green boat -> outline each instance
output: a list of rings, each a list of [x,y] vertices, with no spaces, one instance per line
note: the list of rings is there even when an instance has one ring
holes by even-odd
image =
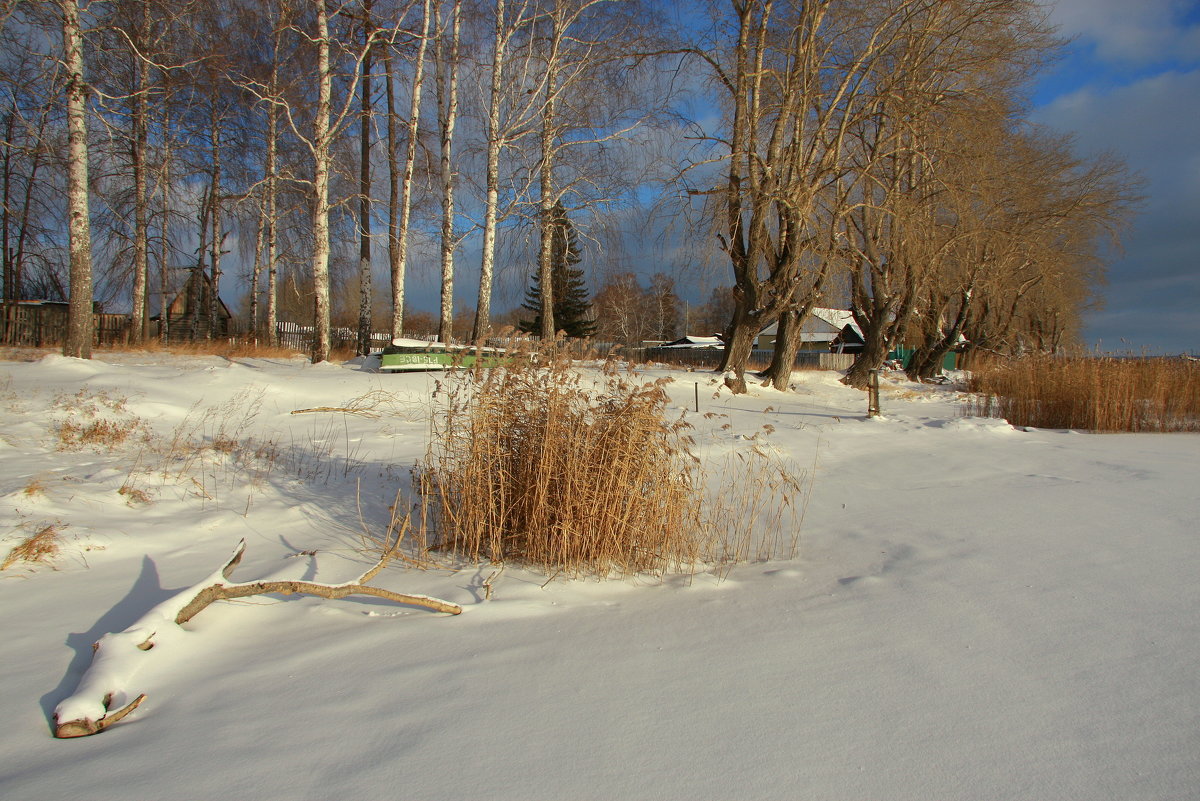
[[[470,368],[475,366],[496,367],[505,361],[505,350],[498,348],[480,347],[398,338],[382,350],[380,370],[384,372],[430,371],[463,367]]]

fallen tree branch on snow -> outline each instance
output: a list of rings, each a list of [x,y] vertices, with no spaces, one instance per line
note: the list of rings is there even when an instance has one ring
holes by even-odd
[[[229,581],[231,573],[241,560],[245,550],[245,543],[242,539],[225,565],[204,580],[157,605],[124,631],[104,635],[93,646],[93,660],[74,693],[59,703],[55,712],[55,737],[62,738],[87,736],[103,731],[133,711],[146,698],[143,693],[117,709],[130,695],[127,688],[145,660],[145,653],[169,638],[185,633],[181,626],[215,601],[270,593],[311,595],[331,599],[355,595],[366,595],[456,615],[462,612],[460,605],[427,596],[399,593],[365,584],[387,564],[392,552],[387,550],[377,563],[354,582],[331,584],[303,581],[261,581],[238,583]]]
[[[348,407],[338,407],[323,406],[293,410],[289,413],[293,415],[309,413],[334,412],[339,412],[347,414],[354,414],[372,419],[380,416],[372,411]]]

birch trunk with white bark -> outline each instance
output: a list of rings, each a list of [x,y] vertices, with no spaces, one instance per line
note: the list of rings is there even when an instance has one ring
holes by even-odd
[[[364,38],[368,42],[360,68],[361,79],[360,98],[360,184],[359,232],[360,236],[359,262],[360,290],[356,355],[363,356],[370,354],[372,322],[371,219],[371,170],[370,165],[372,104],[371,93],[372,48],[369,43],[373,37],[371,15],[371,0],[364,0],[363,6],[364,22]]]
[[[394,100],[390,84],[388,90],[389,116],[389,163],[391,186],[391,198],[389,210],[389,255],[392,292],[392,338],[403,337],[404,290],[415,167],[419,128],[421,98],[424,79],[424,71],[432,14],[432,0],[424,0],[423,6],[422,29],[415,61],[407,129],[406,150],[402,176],[395,163],[395,125]],[[394,76],[388,51],[387,77],[390,83]]]
[[[268,343],[272,346],[278,346],[277,318],[278,314],[278,291],[277,190],[278,108],[271,102],[267,109],[266,193],[265,228],[267,281],[265,325]],[[273,60],[271,83],[273,97],[277,88],[278,66]]]
[[[479,291],[475,318],[471,338],[473,342],[480,343],[488,336],[490,329],[490,311],[497,231],[499,191],[499,163],[502,146],[501,113],[501,95],[507,38],[505,11],[505,0],[495,0],[495,26],[487,125],[487,151],[484,222]]]
[[[314,165],[312,192],[312,227],[313,249],[311,263],[314,291],[314,326],[316,330],[311,361],[317,363],[328,360],[331,351],[329,258],[330,250],[329,217],[330,213],[329,189],[331,160],[330,151],[331,129],[330,121],[332,89],[331,48],[328,26],[327,0],[318,0],[315,42],[317,46],[318,68],[318,96],[311,143]]]
[[[146,159],[148,146],[149,86],[150,62],[139,53],[134,53],[137,63],[137,81],[132,123],[133,127],[132,162],[134,177],[135,207],[134,256],[129,341],[138,345],[146,338],[148,324],[147,297],[149,262],[147,171]],[[144,48],[149,38],[150,26],[149,7],[143,6],[141,24],[139,30],[139,46]]]
[[[454,251],[456,247],[454,224],[454,195],[456,176],[453,169],[453,140],[458,114],[458,79],[461,7],[461,0],[452,0],[449,43],[444,41],[444,32],[439,36],[435,54],[435,62],[437,77],[440,147],[440,169],[442,188],[442,218],[440,251],[441,275],[441,297],[439,321],[439,340],[447,343],[453,341],[453,319]]]
[[[172,148],[170,126],[164,109],[161,128],[163,141],[163,158],[161,175],[159,265],[159,291],[160,307],[159,338],[162,342],[168,341],[170,330],[168,309],[170,301],[169,260],[170,247],[169,236],[171,209],[170,197]]]
[[[542,124],[540,136],[539,198],[539,224],[540,228],[538,266],[539,276],[541,323],[539,335],[543,342],[552,342],[556,335],[554,315],[554,292],[552,270],[553,233],[552,229],[553,211],[555,201],[553,175],[555,153],[554,142],[555,136],[554,121],[556,109],[557,58],[552,55],[547,64],[545,103],[542,110]]]
[[[63,20],[63,61],[66,72],[66,85],[68,128],[68,241],[70,272],[70,282],[67,335],[63,347],[63,356],[91,359],[93,332],[93,291],[89,207],[88,153],[86,110],[87,90],[84,79],[83,42],[77,0],[60,0]]]
[[[211,227],[210,242],[210,269],[211,289],[208,308],[208,326],[205,332],[206,339],[212,339],[218,334],[220,301],[219,296],[221,272],[221,262],[223,238],[221,234],[221,189],[222,173],[221,150],[221,122],[214,97],[211,102],[211,128],[212,190],[210,198],[211,210],[209,221]]]

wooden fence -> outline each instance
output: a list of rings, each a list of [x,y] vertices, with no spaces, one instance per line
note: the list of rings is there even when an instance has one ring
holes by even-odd
[[[0,344],[9,346],[46,347],[62,345],[66,341],[68,325],[67,303],[34,304],[7,304],[0,308]],[[101,346],[117,344],[126,340],[129,322],[128,315],[95,313],[93,315],[94,345]]]
[[[26,304],[7,304],[0,311],[0,344],[11,346],[46,347],[61,345],[67,337],[67,307],[66,303]],[[717,369],[724,355],[720,348],[622,348],[617,351],[618,356],[635,362],[655,362],[704,369]],[[101,346],[121,344],[127,340],[129,315],[105,314],[96,312],[94,316],[94,345]],[[311,353],[315,335],[314,326],[282,321],[276,324],[279,345],[303,353]],[[853,355],[813,351],[799,351],[794,362],[797,369],[848,370],[854,359]],[[580,340],[569,340],[568,346],[575,357],[603,356],[614,347]],[[357,341],[357,330],[347,327],[333,327],[331,331],[331,347],[353,349]],[[753,350],[747,364],[749,370],[763,370],[771,363],[772,350]],[[371,336],[371,352],[382,350],[392,340],[389,333],[373,332]],[[151,323],[151,336],[157,336],[157,324]],[[420,339],[436,339],[433,335],[412,337]]]
[[[49,347],[61,346],[66,341],[68,320],[67,303],[50,302],[10,304],[0,306],[0,346]],[[129,315],[96,313],[94,315],[94,346],[109,346],[127,342],[130,322]],[[280,345],[305,353],[311,352],[315,336],[313,326],[287,322],[277,322],[277,332]],[[357,341],[357,331],[348,327],[334,327],[331,331],[332,346],[354,348]],[[170,329],[170,341],[174,343],[191,340],[193,333],[188,320],[173,320]],[[391,334],[375,331],[371,336],[371,352],[380,351],[391,342]],[[227,336],[214,339],[241,338],[245,335],[231,319],[227,325]],[[160,336],[160,322],[154,319],[150,324],[149,337],[156,339]]]
[[[305,353],[311,352],[315,339],[315,326],[281,321],[276,323],[276,332],[280,346],[293,349]],[[347,347],[353,349],[357,342],[357,330],[347,327],[333,327],[330,332],[332,348]],[[371,334],[370,352],[380,351],[390,343],[392,338],[390,333],[375,332]]]
[[[719,348],[660,348],[625,349],[620,354],[634,361],[654,362],[696,368],[714,370],[719,367],[725,352]],[[855,359],[852,354],[842,354],[819,351],[798,351],[793,365],[798,369],[811,369],[848,370]],[[752,350],[746,366],[750,370],[762,370],[769,366],[773,355],[772,350]]]

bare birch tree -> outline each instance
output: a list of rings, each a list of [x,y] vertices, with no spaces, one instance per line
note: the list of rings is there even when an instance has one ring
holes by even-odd
[[[636,17],[622,12],[639,10],[630,4],[627,8],[601,0],[547,0],[533,22],[531,46],[541,72],[525,92],[539,101],[533,112],[536,131],[530,138],[534,141],[532,159],[535,165],[530,183],[536,187],[538,244],[537,270],[541,297],[539,337],[548,341],[556,336],[553,283],[551,275],[556,206],[570,212],[607,199],[602,172],[612,171],[611,165],[585,165],[586,152],[600,153],[606,145],[617,142],[639,126],[650,113],[616,114],[610,101],[620,102],[619,86],[602,82],[602,67],[627,55],[629,45],[635,38]],[[562,168],[576,165],[573,177],[564,178]]]
[[[396,80],[394,66],[393,48],[389,46],[384,50],[387,105],[387,139],[389,178],[389,216],[388,233],[389,271],[391,279],[391,334],[394,339],[403,336],[406,270],[417,152],[421,102],[426,57],[433,15],[433,0],[423,0],[419,32],[414,34],[417,43],[416,54],[413,60],[413,72],[409,111],[406,123],[405,153],[402,169],[397,163],[398,120],[395,105]],[[403,15],[396,22],[398,31]]]
[[[20,48],[11,32],[1,32],[8,57],[4,61],[4,87],[7,98],[0,141],[0,263],[3,267],[3,292],[6,325],[15,322],[15,303],[34,291],[44,297],[65,300],[67,296],[65,284],[59,289],[55,270],[45,268],[49,260],[44,256],[52,243],[59,239],[57,221],[61,204],[58,189],[43,179],[52,168],[51,133],[54,129],[54,119],[62,110],[59,104],[45,102],[45,95],[60,83],[60,70],[54,67],[48,72],[42,71],[42,60],[29,48]]]
[[[941,170],[946,140],[944,129],[962,108],[986,109],[993,97],[1008,98],[1025,74],[1055,44],[1036,5],[1028,0],[989,0],[973,3],[918,3],[896,24],[894,40],[869,78],[875,90],[870,112],[857,126],[853,158],[863,195],[845,229],[853,251],[849,264],[853,314],[866,342],[844,380],[852,386],[866,387],[870,371],[879,367],[909,325],[925,282],[932,279],[937,245],[920,233],[931,229],[951,171]]]
[[[135,219],[133,273],[129,340],[135,344],[143,341],[148,333],[149,222],[149,204],[147,175],[149,98],[151,78],[151,65],[148,51],[151,33],[151,10],[148,1],[141,4],[140,20],[131,47],[135,55],[136,74],[131,155],[134,175]]]
[[[286,117],[291,131],[312,157],[312,178],[306,182],[310,190],[311,214],[311,248],[310,269],[313,288],[313,317],[315,330],[312,357],[314,363],[327,360],[332,346],[330,292],[330,215],[332,206],[330,188],[333,163],[333,143],[345,126],[355,102],[362,63],[367,51],[381,34],[381,29],[376,29],[359,44],[354,45],[334,37],[330,30],[329,0],[316,0],[311,31],[298,31],[301,41],[312,44],[316,58],[315,93],[311,120],[306,132],[300,120],[300,109],[283,98],[269,96],[260,85],[249,81],[243,84],[265,102],[275,103]],[[334,97],[335,54],[349,62],[343,95],[335,106]]]
[[[490,310],[494,272],[499,199],[500,159],[505,142],[502,117],[502,100],[504,69],[514,28],[510,21],[505,0],[495,0],[492,54],[485,133],[487,150],[485,173],[485,204],[479,292],[471,338],[473,342],[481,342],[490,332]],[[518,10],[516,17],[521,21],[522,15]]]
[[[59,0],[62,17],[63,61],[66,74],[66,92],[68,135],[68,176],[67,199],[69,223],[70,288],[67,337],[64,342],[63,356],[91,358],[93,339],[93,295],[88,171],[87,105],[87,87],[84,76],[83,39],[78,0]]]
[[[453,326],[454,254],[459,242],[455,230],[455,207],[454,194],[457,178],[453,161],[454,134],[458,117],[458,82],[460,62],[461,27],[461,0],[452,0],[448,19],[443,19],[440,2],[438,14],[439,22],[434,54],[438,107],[439,150],[442,212],[440,250],[441,281],[439,325],[439,340],[446,343],[453,341]]]
[[[265,330],[268,345],[278,345],[278,189],[279,107],[274,101],[265,104],[263,178],[251,286],[251,321],[256,333]],[[275,24],[271,39],[272,47],[269,59],[269,75],[265,91],[269,98],[278,98],[280,93],[279,66],[279,48],[282,25]],[[258,309],[258,300],[261,271],[265,265],[267,273],[266,312],[260,328]]]
[[[284,37],[293,25],[297,10],[287,4],[266,2],[256,18],[251,17],[246,24],[266,28],[268,32],[263,38],[262,62],[266,75],[257,80],[242,76],[235,77],[234,82],[260,98],[258,106],[262,108],[262,157],[261,178],[257,183],[258,217],[250,285],[250,318],[257,336],[265,335],[267,344],[278,346],[281,197],[282,187],[288,176],[286,170],[281,169],[281,111],[288,102],[289,82],[281,74],[282,63],[290,55],[284,51]],[[259,314],[261,276],[266,271],[265,313]]]
[[[332,86],[331,41],[329,32],[327,0],[316,0],[317,12],[314,40],[317,50],[317,98],[311,138],[308,143],[313,159],[312,200],[312,248],[311,273],[314,286],[314,323],[316,330],[311,362],[317,363],[328,359],[331,346],[330,319],[330,288],[329,265],[330,245],[329,222],[330,209],[329,188],[331,164],[331,148],[334,126],[331,120],[332,106]]]
[[[536,49],[528,39],[541,13],[536,0],[493,0],[494,15],[487,87],[484,94],[485,113],[484,132],[486,155],[479,292],[471,339],[479,342],[489,334],[499,226],[512,213],[525,189],[518,188],[502,209],[500,199],[502,159],[511,147],[535,133],[540,118],[539,109],[543,94],[536,89],[544,77]]]
[[[364,0],[362,11],[365,48],[360,67],[360,116],[359,235],[360,239],[359,258],[360,293],[356,347],[356,355],[364,356],[370,354],[371,336],[373,326],[372,295],[371,236],[371,168],[372,98],[371,94],[372,42],[376,25],[372,15],[372,0]]]
[[[812,308],[820,294],[823,277],[808,281],[808,296],[798,297],[806,268],[821,262],[812,257],[830,241],[813,228],[821,195],[845,176],[844,154],[851,125],[863,114],[873,89],[866,77],[893,39],[895,20],[909,12],[917,0],[871,6],[874,14],[847,3],[776,4],[773,0],[731,0],[737,37],[728,54],[699,54],[707,60],[727,94],[730,112],[726,177],[721,195],[724,234],[720,239],[733,267],[735,310],[727,330],[727,345],[723,365],[727,385],[735,392],[746,391],[745,366],[758,331],[787,312],[793,312],[784,327],[790,332],[804,308]],[[843,209],[829,208],[826,213],[836,219]],[[850,194],[842,188],[833,199],[846,199]]]

